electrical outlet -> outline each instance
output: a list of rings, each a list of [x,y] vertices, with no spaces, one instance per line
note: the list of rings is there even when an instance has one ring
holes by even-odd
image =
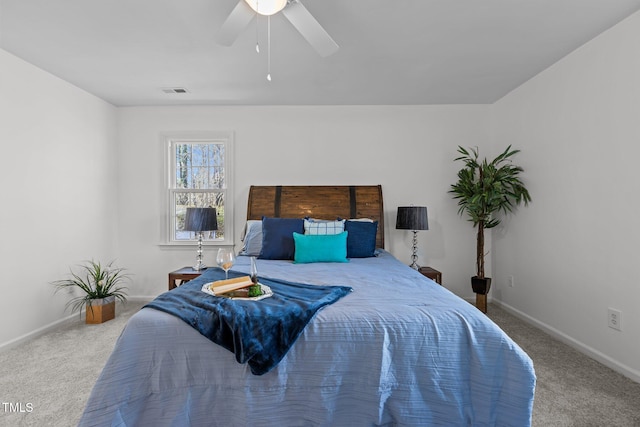
[[[513,275],[509,275],[507,279],[509,288],[513,288],[514,286],[514,277]]]
[[[612,308],[608,308],[608,326],[613,329],[620,331],[622,330],[622,315],[621,311]]]

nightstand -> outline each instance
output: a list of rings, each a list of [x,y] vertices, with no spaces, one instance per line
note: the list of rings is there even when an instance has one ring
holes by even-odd
[[[196,278],[200,276],[205,270],[195,270],[191,267],[184,267],[180,269],[169,273],[168,280],[168,289],[171,290],[179,286],[188,281]]]
[[[442,285],[442,274],[441,272],[430,267],[420,267],[418,271],[425,276],[433,280],[439,284]]]

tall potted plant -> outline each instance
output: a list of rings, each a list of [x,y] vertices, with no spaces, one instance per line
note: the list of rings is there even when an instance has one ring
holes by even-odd
[[[72,313],[86,307],[86,323],[91,324],[101,323],[115,318],[115,300],[126,301],[125,287],[121,285],[130,277],[125,272],[125,268],[117,268],[113,266],[113,260],[104,266],[99,262],[92,260],[80,265],[81,273],[76,273],[71,270],[69,278],[53,282],[57,292],[63,289],[77,289],[81,291],[81,295],[75,297],[68,301],[65,308],[72,307]]]
[[[485,277],[485,269],[484,230],[494,227],[501,223],[501,218],[495,215],[501,212],[505,214],[513,211],[515,207],[523,203],[527,205],[532,200],[529,193],[519,176],[523,168],[512,164],[512,157],[521,150],[512,150],[510,144],[506,150],[492,160],[479,159],[479,151],[476,147],[469,150],[459,146],[457,150],[461,155],[454,160],[463,162],[464,166],[458,173],[458,181],[452,185],[449,193],[453,193],[453,198],[458,200],[458,211],[460,215],[466,214],[469,220],[477,230],[476,261],[476,276],[472,277],[472,289],[476,294],[485,295],[490,290],[491,278]]]

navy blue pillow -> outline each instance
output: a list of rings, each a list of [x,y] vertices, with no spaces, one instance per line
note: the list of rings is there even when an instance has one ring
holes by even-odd
[[[345,229],[348,233],[347,240],[347,258],[362,258],[375,256],[377,227],[378,222],[360,221],[353,221],[349,220],[345,222]]]
[[[278,218],[273,218],[263,217],[262,221],[263,237],[261,250],[258,258],[262,259],[283,260],[293,260],[295,252],[295,245],[293,237],[294,232],[304,234],[304,219]]]

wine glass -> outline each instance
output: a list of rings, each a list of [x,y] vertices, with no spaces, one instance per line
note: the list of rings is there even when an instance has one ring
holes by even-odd
[[[216,259],[217,265],[222,268],[225,272],[225,278],[228,279],[228,271],[231,269],[235,262],[235,255],[233,249],[227,248],[219,248]]]

